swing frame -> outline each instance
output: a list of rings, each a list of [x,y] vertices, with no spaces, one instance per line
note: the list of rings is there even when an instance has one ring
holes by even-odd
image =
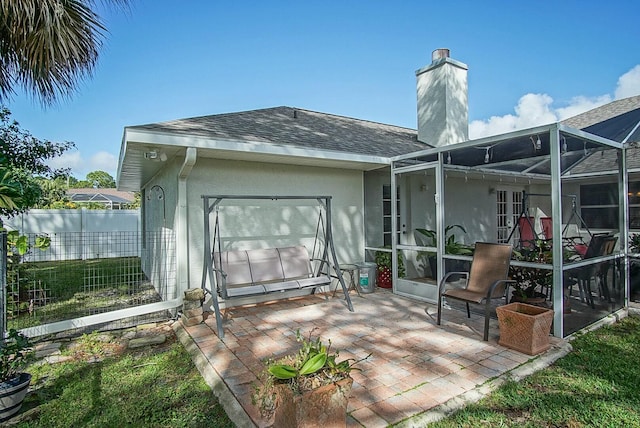
[[[520,229],[520,220],[524,218],[528,223],[533,233],[536,241],[539,237],[532,222],[528,212],[529,208],[529,203],[528,198],[531,196],[546,196],[551,197],[551,194],[541,193],[528,193],[523,190],[523,200],[522,207],[515,226],[511,231],[506,241],[510,243],[517,228]],[[576,218],[580,221],[580,225],[584,228],[591,238],[593,234],[577,210],[577,196],[572,194],[561,195],[560,198],[571,198],[572,207],[571,215],[569,218],[562,231],[563,239],[575,240],[579,237],[568,237],[564,238],[564,236],[570,224]]]
[[[353,306],[336,256],[331,223],[331,196],[275,196],[253,195],[202,195],[204,211],[204,258],[202,280],[201,286],[205,293],[211,294],[216,318],[218,336],[223,339],[224,335],[219,300],[220,297],[226,302],[233,299],[259,295],[264,295],[293,290],[289,286],[292,281],[282,281],[282,288],[278,288],[278,283],[264,287],[260,284],[253,284],[247,287],[253,291],[249,294],[243,294],[236,296],[230,296],[226,288],[226,273],[221,270],[222,260],[218,260],[217,268],[215,264],[215,256],[221,257],[221,239],[219,229],[219,210],[221,202],[227,200],[316,200],[321,208],[319,215],[313,252],[308,263],[314,260],[319,261],[318,267],[313,274],[308,285],[299,286],[302,288],[312,288],[312,295],[317,288],[331,283],[331,268],[342,287],[349,311],[354,312]],[[321,258],[314,259],[319,236],[320,226],[324,230],[324,247]],[[213,241],[211,237],[211,224],[210,217],[214,211],[216,215],[213,233]],[[314,282],[312,278],[320,278],[325,277],[329,278],[328,282]],[[324,210],[325,220],[323,225],[322,216]],[[207,289],[207,278],[211,288]],[[258,292],[253,292],[260,287],[263,288]],[[322,271],[326,268],[327,272]]]

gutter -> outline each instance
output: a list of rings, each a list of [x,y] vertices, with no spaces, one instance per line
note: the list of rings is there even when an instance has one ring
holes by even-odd
[[[187,180],[191,173],[197,159],[197,149],[194,147],[187,147],[184,161],[177,176],[178,180],[178,217],[176,239],[177,281],[178,293],[188,289],[190,284],[189,273],[189,239],[188,216],[188,207]]]

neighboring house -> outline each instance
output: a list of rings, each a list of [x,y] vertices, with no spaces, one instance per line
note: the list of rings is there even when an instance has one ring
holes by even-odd
[[[406,262],[406,277],[398,278],[397,265],[394,269],[394,292],[432,302],[436,295],[434,282],[425,281],[426,272],[420,258],[426,248],[413,233],[417,227],[444,231],[445,225],[464,224],[468,234],[460,239],[469,244],[479,240],[504,241],[511,236],[520,211],[534,207],[561,220],[555,234],[568,223],[575,223],[579,232],[586,231],[584,222],[574,220],[577,214],[594,222],[592,229],[617,229],[622,198],[617,197],[624,181],[618,167],[623,152],[621,143],[637,142],[640,119],[640,96],[617,101],[560,123],[468,142],[467,66],[448,57],[448,50],[436,50],[431,64],[416,72],[418,130],[289,107],[279,107],[125,127],[116,182],[120,190],[142,191],[142,231],[164,230],[176,234],[177,290],[200,286],[204,253],[204,212],[201,195],[330,195],[333,199],[333,233],[340,263],[372,260],[375,252],[391,246]],[[301,242],[311,250],[314,224],[308,207],[297,211],[293,206],[276,218],[271,205],[260,203],[220,207],[223,250],[267,247]],[[629,149],[627,164],[630,173],[639,173],[636,149]],[[632,201],[632,219],[640,218],[640,185],[637,198]],[[561,312],[557,313],[555,335],[564,335]],[[589,186],[610,183],[605,192],[595,193]],[[608,213],[606,222],[597,223],[602,212]],[[523,191],[536,196],[523,200]],[[447,257],[439,250],[439,264]],[[148,260],[149,268],[162,260]],[[636,182],[632,180],[628,190],[636,189]],[[583,206],[581,199],[595,196]]]
[[[114,188],[69,188],[66,193],[70,200],[77,203],[96,203],[104,205],[105,209],[127,209],[134,202],[134,192],[118,190]]]

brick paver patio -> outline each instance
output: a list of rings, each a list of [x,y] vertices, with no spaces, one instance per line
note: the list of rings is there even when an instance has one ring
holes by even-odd
[[[221,380],[237,402],[236,407],[257,426],[267,426],[268,422],[261,419],[257,410],[251,403],[252,384],[263,367],[263,360],[296,352],[298,348],[294,334],[298,328],[305,336],[312,330],[325,341],[331,340],[333,349],[340,350],[340,360],[347,358],[361,359],[371,355],[357,365],[362,371],[352,371],[354,382],[348,408],[348,427],[382,427],[397,423],[434,408],[485,383],[490,380],[527,362],[531,357],[498,345],[497,320],[491,320],[490,341],[482,341],[483,316],[472,313],[470,321],[463,310],[447,309],[443,315],[443,326],[435,325],[436,306],[395,295],[388,290],[378,289],[374,294],[351,295],[355,312],[349,312],[340,293],[326,300],[324,294],[246,307],[230,308],[225,327],[225,337],[221,341],[216,334],[215,316],[208,314],[204,323],[184,329],[204,358],[199,367],[206,379],[208,374]],[[552,338],[553,350],[564,341]]]

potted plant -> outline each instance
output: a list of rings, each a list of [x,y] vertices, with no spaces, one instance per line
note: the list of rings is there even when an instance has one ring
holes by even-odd
[[[511,265],[509,274],[511,279],[515,281],[512,286],[513,290],[511,302],[519,302],[542,306],[546,306],[546,295],[540,291],[546,287],[550,287],[553,277],[553,271],[548,269],[539,269],[535,268]],[[549,242],[538,240],[533,247],[513,251],[513,260],[547,264],[552,262],[552,250]]]
[[[261,376],[262,384],[255,387],[252,397],[253,404],[259,407],[261,415],[266,419],[273,418],[273,427],[309,427],[324,426],[331,427],[346,426],[346,410],[353,380],[350,375],[356,361],[349,359],[337,362],[339,352],[330,353],[331,341],[327,347],[319,338],[311,339],[311,332],[308,338],[303,337],[298,330],[295,337],[300,344],[298,353],[273,361],[268,361],[266,369]]]
[[[460,255],[469,255],[473,254],[473,248],[458,241],[457,240],[455,234],[449,232],[455,229],[460,229],[463,233],[467,233],[465,228],[458,224],[450,225],[445,227],[445,254]],[[428,262],[423,264],[426,266],[428,264],[433,279],[437,279],[437,266],[436,253],[431,251],[419,252],[419,257]],[[437,246],[437,232],[433,230],[421,228],[417,228],[416,231],[428,239],[425,243],[426,246],[435,247]],[[453,270],[463,270],[457,268]]]
[[[377,276],[376,281],[378,286],[384,288],[392,288],[392,251],[379,251],[381,250],[375,252],[375,262],[377,266]],[[400,252],[398,252],[397,260],[398,266],[398,277],[403,278],[405,275],[405,268],[403,259]]]
[[[19,412],[22,402],[28,391],[31,375],[22,371],[33,357],[33,352],[32,345],[27,337],[13,329],[11,329],[1,344],[0,351],[0,422],[5,421],[9,419]]]

